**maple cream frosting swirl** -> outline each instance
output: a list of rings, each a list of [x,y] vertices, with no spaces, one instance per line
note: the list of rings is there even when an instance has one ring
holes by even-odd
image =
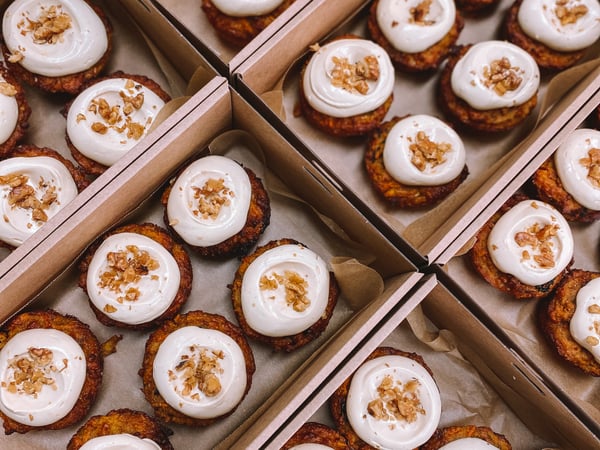
[[[452,29],[456,16],[456,8],[453,0],[432,0],[427,8],[423,10],[424,14],[417,19],[415,10],[419,8],[424,4],[424,0],[380,0],[377,7],[376,16],[379,27],[386,38],[397,50],[408,53],[416,53],[424,51],[441,40]]]
[[[303,82],[303,90],[307,101],[315,110],[333,117],[349,117],[373,111],[383,104],[392,93],[395,79],[395,74],[390,58],[383,48],[371,41],[364,39],[338,39],[319,48],[311,57],[304,71]],[[343,62],[350,67],[358,64],[365,64],[366,58],[375,58],[378,66],[378,76],[374,79],[368,79],[364,82],[366,89],[361,93],[355,89],[351,89],[349,85],[336,78],[333,74],[342,72],[339,62]]]
[[[16,0],[9,5],[3,17],[2,28],[4,40],[10,52],[21,58],[18,62],[30,72],[46,76],[55,77],[69,75],[87,70],[100,60],[108,48],[108,36],[103,22],[92,8],[84,0]],[[62,31],[53,34],[43,33],[50,25]]]
[[[274,10],[283,3],[283,0],[212,0],[212,4],[223,13],[235,17],[258,16],[267,14]]]
[[[553,279],[568,266],[573,256],[574,246],[573,237],[568,223],[560,213],[552,206],[538,200],[525,200],[516,204],[499,219],[491,230],[487,244],[488,250],[494,264],[500,271],[513,275],[522,282],[531,286],[541,285]]]
[[[86,360],[84,352],[76,341],[66,333],[53,329],[28,329],[20,332],[13,336],[0,351],[0,410],[7,416],[20,423],[35,426],[43,426],[51,424],[61,419],[69,413],[76,403],[86,378]],[[32,374],[28,374],[22,367],[30,367],[43,377],[44,381],[37,392],[29,393],[24,381],[31,381]]]
[[[78,450],[124,450],[128,449],[143,450],[160,450],[161,448],[157,443],[150,439],[142,438],[129,434],[123,433],[119,434],[112,434],[95,437],[85,442]]]
[[[457,439],[446,444],[440,447],[439,446],[439,450],[461,450],[465,449],[474,450],[493,450],[499,448],[482,439],[478,438],[469,437],[467,438],[463,438]]]
[[[64,164],[55,158],[43,156],[36,157],[13,157],[0,161],[0,213],[3,220],[0,220],[0,240],[16,247],[20,245],[49,219],[78,195],[78,189],[69,171]],[[20,187],[27,185],[32,194],[27,198],[32,202],[22,203],[16,200],[11,183],[15,183],[18,178]],[[37,203],[38,207],[31,207],[31,203]]]
[[[562,52],[578,51],[593,45],[600,37],[600,3],[596,0],[568,0],[563,4],[556,0],[523,0],[518,12],[517,19],[520,26],[527,35],[554,50]]]
[[[540,83],[540,74],[538,66],[534,59],[525,51],[514,44],[504,41],[484,41],[472,45],[456,64],[451,75],[451,86],[454,93],[474,108],[480,110],[488,110],[497,108],[518,106],[528,101],[537,93]],[[491,78],[500,73],[504,74],[498,83]]]
[[[600,161],[600,130],[582,128],[573,131],[558,148],[554,155],[555,167],[564,188],[576,201],[585,207],[596,211],[600,210],[600,180],[595,177]]]
[[[10,95],[13,90],[10,84],[2,77],[0,75],[0,143],[6,142],[12,134],[17,126],[19,114],[19,106],[14,94]],[[1,86],[6,86],[6,89]]]
[[[591,353],[596,361],[600,364],[600,328],[598,324],[600,323],[600,279],[594,278],[579,290],[576,296],[576,305],[574,313],[569,325],[570,332],[574,340]]]

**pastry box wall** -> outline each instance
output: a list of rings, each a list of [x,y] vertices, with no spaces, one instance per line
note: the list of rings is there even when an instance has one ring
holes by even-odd
[[[221,83],[211,95],[203,99],[172,129],[129,164],[74,214],[68,218],[6,274],[1,278],[2,320],[6,319],[21,307],[32,309],[48,307],[79,316],[104,340],[121,331],[103,326],[94,320],[82,290],[77,285],[78,259],[90,242],[117,223],[162,222],[162,209],[158,202],[164,184],[184,162],[207,151],[229,155],[255,169],[265,182],[271,196],[272,216],[263,240],[292,236],[319,253],[332,265],[343,291],[327,329],[318,339],[289,354],[275,352],[266,346],[251,342],[257,366],[250,393],[234,414],[204,429],[175,426],[171,439],[176,447],[187,447],[201,438],[208,449],[218,444],[256,410],[263,408],[275,414],[273,424],[283,424],[290,412],[302,403],[315,384],[328,376],[338,362],[351,352],[353,341],[340,341],[336,336],[348,327],[362,335],[356,324],[375,326],[379,319],[400,302],[420,277],[411,261],[402,254],[339,193],[336,188],[293,149],[268,123],[225,83]],[[102,393],[91,414],[104,413],[113,408],[123,407],[138,408],[151,413],[140,392],[139,367],[145,334],[124,332],[116,352],[106,358]],[[235,322],[227,296],[238,259],[210,263],[191,254],[194,276],[191,296],[184,310],[197,308],[224,315]],[[57,440],[66,443],[76,427],[67,430],[4,436],[1,441],[12,448],[55,448]],[[278,387],[285,384],[286,409],[277,412],[268,407],[282,392]]]
[[[336,390],[362,363],[369,354],[379,346],[390,346],[400,350],[419,354],[432,371],[442,397],[442,412],[439,427],[470,425],[486,426],[503,435],[511,442],[513,448],[523,449],[558,448],[568,449],[595,448],[599,445],[598,437],[544,384],[538,373],[466,308],[452,290],[447,288],[443,273],[441,278],[432,273],[423,277],[407,295],[409,300],[393,309],[371,332],[363,335],[360,343],[328,379],[324,379],[306,401],[281,428],[272,427],[270,437],[262,444],[252,426],[244,433],[236,433],[226,442],[234,448],[253,448],[259,441],[265,448],[278,449],[306,422],[316,422],[335,429],[336,425],[330,410],[329,400]],[[259,428],[262,421],[268,419],[267,415],[252,423]]]
[[[598,77],[596,60],[582,62],[574,69],[558,74],[543,74],[537,107],[525,122],[508,132],[495,133],[481,133],[459,130],[466,147],[469,176],[455,191],[436,205],[413,209],[402,209],[386,203],[373,188],[364,166],[364,155],[368,141],[366,137],[350,138],[332,137],[316,129],[298,113],[299,73],[310,52],[309,47],[317,42],[320,46],[333,37],[348,33],[368,38],[366,22],[371,2],[355,1],[342,5],[334,1],[317,1],[305,8],[235,71],[234,83],[238,89],[305,154],[341,185],[344,193],[375,224],[396,243],[414,248],[427,262],[433,262],[496,194],[489,186],[499,189],[512,177],[510,170],[514,164],[521,164],[536,154],[587,98],[586,86]],[[440,70],[426,74],[409,74],[396,71],[393,103],[384,120],[408,114],[427,114],[445,118],[438,102],[438,87]],[[500,23],[511,1],[504,0],[488,14],[478,17],[467,16],[458,43],[465,44],[498,38]],[[588,52],[588,60],[598,53],[597,45]]]

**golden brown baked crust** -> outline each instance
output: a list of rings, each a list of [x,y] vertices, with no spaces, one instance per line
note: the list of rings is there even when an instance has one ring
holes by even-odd
[[[67,444],[67,450],[76,450],[83,446],[87,441],[97,437],[124,433],[136,436],[142,439],[149,439],[155,442],[163,450],[170,450],[174,449],[168,438],[173,432],[154,418],[143,412],[123,408],[121,409],[113,410],[104,415],[96,415],[88,419],[85,424],[80,427]]]
[[[538,318],[543,333],[562,358],[588,375],[600,376],[600,364],[596,361],[591,353],[574,340],[570,332],[570,321],[575,312],[577,292],[594,278],[600,277],[600,273],[574,269],[565,277],[557,288],[553,296],[546,301],[540,303]]]
[[[499,132],[511,130],[527,118],[537,104],[537,93],[526,102],[518,106],[497,108],[489,110],[476,110],[454,93],[451,84],[451,74],[456,64],[472,45],[455,46],[450,54],[446,64],[441,73],[439,85],[439,103],[442,110],[454,123],[463,125],[479,131],[490,132]]]
[[[6,157],[24,135],[29,125],[28,121],[31,113],[31,109],[26,99],[25,90],[17,80],[4,66],[0,66],[0,75],[10,86],[15,91],[14,96],[18,107],[18,116],[16,125],[14,130],[7,140],[0,144],[0,158]],[[13,95],[7,92],[5,95]]]
[[[394,117],[389,121],[385,122],[370,134],[364,158],[364,165],[372,185],[378,193],[389,203],[402,208],[411,208],[432,205],[452,193],[468,176],[468,170],[466,164],[460,175],[453,180],[442,185],[432,186],[411,186],[403,184],[394,179],[387,171],[384,166],[383,157],[385,142],[390,131],[397,122],[408,116]]]
[[[538,197],[542,200],[554,206],[568,221],[589,223],[600,219],[600,211],[591,210],[583,206],[574,199],[565,189],[556,170],[555,159],[551,157],[542,164],[532,177],[532,183],[536,191]]]
[[[116,71],[109,75],[93,79],[81,86],[81,91],[103,80],[115,78],[128,78],[144,86],[152,91],[166,103],[171,100],[170,95],[155,81],[143,75],[125,73],[121,71]],[[65,135],[66,142],[71,154],[75,160],[88,175],[100,175],[109,168],[89,158],[79,151],[72,143],[68,135]],[[74,100],[74,98],[65,105],[62,111],[63,116],[66,118],[70,107]]]
[[[337,428],[341,434],[345,436],[352,449],[357,450],[365,450],[373,448],[359,437],[353,429],[348,420],[346,409],[346,400],[352,379],[352,375],[344,381],[332,395],[330,399],[330,410]],[[433,374],[421,356],[415,353],[406,352],[390,347],[378,347],[366,358],[365,362],[381,356],[392,355],[397,355],[411,358],[422,366],[433,376]]]
[[[507,11],[503,26],[503,31],[506,37],[509,41],[525,50],[533,57],[540,68],[554,71],[563,70],[574,65],[585,56],[586,50],[582,50],[570,52],[562,52],[554,50],[542,43],[528,36],[523,30],[519,24],[518,19],[518,13],[522,0],[516,0]]]
[[[278,337],[267,336],[259,333],[250,327],[245,318],[243,313],[241,296],[243,276],[250,265],[257,257],[269,250],[278,246],[285,245],[298,245],[305,246],[294,239],[284,238],[271,241],[264,245],[259,247],[251,254],[242,258],[231,286],[231,296],[235,315],[242,330],[250,338],[266,343],[278,351],[290,352],[310,342],[318,337],[326,328],[330,320],[339,296],[339,288],[333,273],[329,273],[329,288],[328,303],[326,308],[319,320],[302,332],[293,335]]]
[[[86,377],[77,401],[75,405],[69,413],[54,423],[44,426],[36,427],[19,423],[0,412],[6,434],[21,433],[38,430],[55,430],[65,428],[75,424],[84,418],[94,403],[102,382],[103,368],[103,360],[100,343],[87,325],[82,322],[74,316],[61,314],[49,309],[47,310],[22,313],[12,318],[2,329],[0,333],[0,348],[4,347],[7,341],[21,331],[32,329],[54,329],[66,333],[78,343],[85,355],[86,361]]]
[[[336,450],[345,450],[349,448],[347,441],[343,435],[336,430],[322,424],[314,422],[307,422],[299,429],[293,435],[284,445],[281,450],[288,450],[300,444],[311,443],[324,445]]]
[[[268,14],[257,16],[235,17],[223,13],[209,0],[202,0],[202,8],[209,22],[215,29],[220,38],[231,45],[237,47],[243,47],[271,23],[289,7],[295,0],[284,0],[282,4]]]
[[[466,438],[478,438],[483,440],[492,445],[500,450],[511,450],[512,447],[508,440],[502,435],[494,432],[491,428],[483,426],[465,425],[467,426],[453,426],[437,429],[429,441],[422,445],[418,450],[436,450],[449,443],[456,440]]]
[[[382,32],[379,26],[376,15],[376,11],[379,0],[373,2],[370,8],[367,24],[371,38],[387,52],[395,66],[400,70],[411,72],[419,72],[437,69],[449,53],[452,47],[456,42],[464,26],[464,20],[457,10],[454,24],[450,31],[437,43],[423,51],[414,53],[409,53],[398,50],[391,44]]]
[[[174,257],[180,272],[180,283],[178,291],[170,306],[158,317],[148,322],[137,324],[128,324],[112,319],[109,314],[99,309],[89,300],[89,304],[98,320],[104,325],[139,330],[145,330],[154,328],[163,321],[174,317],[181,309],[187,300],[191,291],[193,273],[190,259],[184,247],[175,241],[167,231],[151,222],[141,224],[130,224],[118,227],[106,233],[89,246],[79,262],[79,276],[78,285],[87,293],[87,276],[90,263],[96,251],[105,239],[112,235],[120,233],[136,233],[152,239],[162,245]]]
[[[456,0],[456,5],[459,10],[464,13],[472,16],[477,15],[481,15],[486,14],[497,6],[500,0]]]
[[[568,271],[572,262],[558,275],[552,280],[544,284],[533,286],[525,284],[512,275],[502,272],[496,268],[489,253],[487,246],[488,237],[492,229],[501,216],[513,206],[520,201],[528,199],[523,194],[515,194],[498,210],[478,232],[475,242],[469,253],[470,258],[474,267],[481,276],[492,286],[508,294],[517,299],[535,299],[542,298],[551,293]]]
[[[200,255],[204,257],[215,258],[226,258],[245,255],[254,247],[258,240],[269,224],[271,212],[269,196],[260,179],[251,169],[245,167],[244,169],[248,175],[251,187],[251,200],[246,222],[243,228],[235,235],[218,244],[204,247],[187,244],[191,248]],[[161,202],[164,208],[164,221],[166,225],[173,234],[177,235],[176,231],[169,223],[167,212],[167,207],[168,199],[172,186],[170,183],[161,196]]]
[[[251,386],[253,374],[255,370],[255,364],[252,350],[241,330],[236,326],[220,315],[207,313],[200,311],[192,311],[185,314],[178,315],[174,318],[163,323],[160,328],[153,332],[149,337],[146,343],[142,367],[139,372],[143,382],[142,390],[146,399],[154,409],[156,416],[164,422],[181,424],[193,426],[206,426],[233,413],[237,407],[225,414],[215,418],[205,419],[196,419],[185,415],[170,406],[159,393],[156,387],[153,376],[153,363],[157,352],[161,344],[169,334],[180,328],[188,326],[194,326],[202,328],[218,330],[230,336],[239,346],[244,356],[246,368],[247,383],[244,398]]]
[[[111,54],[112,48],[112,27],[103,9],[87,0],[85,0],[96,13],[103,23],[107,34],[107,49],[103,56],[93,66],[86,70],[68,75],[55,77],[41,75],[30,72],[17,62],[10,62],[11,53],[3,42],[1,45],[5,61],[8,68],[19,80],[23,80],[28,84],[39,88],[45,91],[53,93],[62,93],[75,94],[80,91],[84,83],[97,77],[105,67]]]

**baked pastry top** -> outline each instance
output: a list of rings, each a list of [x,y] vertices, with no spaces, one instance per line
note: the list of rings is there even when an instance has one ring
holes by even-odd
[[[462,449],[477,450],[511,450],[512,446],[505,436],[494,432],[491,428],[484,426],[465,425],[463,426],[451,426],[438,429],[430,439],[430,440],[418,449],[423,450],[458,450]]]
[[[280,450],[347,450],[349,446],[344,436],[336,430],[320,423],[314,422],[307,422],[301,426],[287,442],[283,446]]]

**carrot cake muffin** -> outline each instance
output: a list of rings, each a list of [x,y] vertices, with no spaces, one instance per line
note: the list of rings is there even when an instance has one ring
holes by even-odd
[[[581,128],[572,132],[558,148],[555,152],[553,157],[549,158],[536,172],[531,179],[540,199],[555,206],[567,220],[577,222],[591,222],[600,219],[600,130]]]
[[[328,271],[326,262],[318,255],[299,242],[292,239],[279,239],[260,247],[252,254],[242,258],[231,287],[233,308],[241,328],[247,336],[266,343],[277,350],[291,351],[317,338],[326,329],[338,299],[339,291],[334,275]]]
[[[246,255],[253,247],[270,222],[270,203],[268,195],[261,181],[250,168],[245,168],[229,158],[217,155],[209,155],[194,161],[183,170],[163,194],[161,200],[165,210],[165,223],[194,250],[204,257],[228,257]]]
[[[89,327],[73,316],[63,315],[51,310],[21,313],[10,320],[0,331],[0,416],[3,421],[5,434],[24,433],[35,430],[54,430],[68,427],[84,419],[95,400],[102,381],[103,361],[101,346]]]
[[[6,68],[0,65],[0,158],[4,157],[11,151],[24,135],[29,125],[28,121],[31,113],[31,109],[26,99],[24,89],[20,84],[10,73]]]
[[[587,51],[600,37],[600,3],[596,0],[516,0],[508,10],[504,24],[504,31],[507,39],[525,50],[533,56],[540,68],[555,70],[562,70],[572,66],[584,57]]]
[[[74,94],[79,91],[83,83],[98,76],[107,63],[111,51],[112,29],[102,9],[84,0],[15,0],[9,5],[4,14],[2,23],[3,49],[4,58],[10,69],[16,76],[29,84],[50,92],[63,92]]]
[[[456,5],[459,10],[466,16],[475,16],[487,14],[488,12],[493,10],[500,2],[500,0],[456,0]]]
[[[146,344],[143,365],[140,371],[143,382],[143,392],[147,401],[151,404],[157,417],[163,421],[194,426],[205,426],[231,414],[245,397],[250,388],[255,367],[252,351],[240,329],[221,316],[200,311],[192,311],[165,322],[161,327],[151,334]]]
[[[300,108],[307,121],[317,128],[334,136],[358,136],[366,134],[381,123],[392,103],[395,78],[394,68],[387,52],[380,46],[372,41],[353,36],[342,36],[321,47],[315,46],[314,52],[301,71],[300,90]]]
[[[167,231],[151,223],[123,225],[104,235],[87,250],[79,264],[80,273],[79,285],[88,295],[90,305],[98,320],[105,325],[123,327],[133,329],[146,329],[154,327],[162,321],[173,317],[181,308],[189,296],[192,282],[192,268],[190,259],[183,246],[176,242]]]
[[[508,42],[494,40],[456,47],[443,70],[440,79],[440,107],[453,122],[484,132],[498,132],[510,130],[525,120],[537,105],[537,95],[540,83],[540,72],[535,60],[521,48]]]
[[[67,450],[105,450],[130,448],[140,450],[172,450],[173,447],[169,440],[172,431],[168,429],[157,420],[143,412],[124,408],[111,411],[104,415],[96,415],[87,420],[85,424],[79,428],[67,444]]]
[[[598,291],[600,287],[600,273],[581,270],[572,270],[563,280],[547,303],[540,305],[539,318],[542,330],[559,355],[565,360],[585,373],[594,376],[600,376],[600,329],[598,325],[600,321],[600,302],[598,298]]]
[[[284,445],[281,450],[345,450],[349,448],[347,441],[343,435],[336,430],[325,425],[315,422],[307,422],[299,429],[295,433]]]
[[[243,47],[268,26],[292,4],[295,0],[202,0],[202,8],[209,22],[214,28],[218,35],[226,42],[236,47]]]
[[[5,160],[0,161],[0,210],[3,218],[0,222],[0,245],[11,249],[19,246],[74,198],[88,183],[83,173],[68,160],[52,149],[27,145],[15,147]]]
[[[467,425],[465,426],[452,426],[438,429],[433,435],[428,442],[421,446],[418,450],[459,450],[463,449],[476,450],[511,450],[512,446],[504,436],[494,432],[490,427]]]
[[[431,372],[420,355],[401,351],[390,347],[379,347],[367,359],[335,392],[330,399],[330,408],[338,430],[345,435],[353,449],[387,448],[392,449],[415,449],[427,441],[433,434],[438,426],[441,414],[441,400],[439,391]]]
[[[158,114],[171,97],[157,83],[145,76],[116,72],[108,76],[98,79],[85,85],[83,91],[65,107],[66,123],[66,140],[73,157],[88,174],[101,174],[110,166],[114,164],[144,137]]]
[[[453,192],[468,175],[465,149],[461,138],[450,126],[433,116],[421,114],[395,118],[384,123],[370,135],[364,161],[368,175],[375,190],[389,203],[403,208],[427,206],[435,203]]]
[[[386,50],[395,66],[400,70],[415,72],[437,69],[455,44],[464,25],[464,21],[456,9],[454,0],[410,0],[406,2],[399,2],[395,0],[375,0],[371,6],[368,21],[368,28],[371,38]]]
[[[567,271],[573,261],[574,240],[568,223],[554,207],[541,201],[516,196],[511,199],[482,227],[470,252],[471,258],[476,269],[490,285],[518,299],[540,298],[547,295],[555,288]]]

